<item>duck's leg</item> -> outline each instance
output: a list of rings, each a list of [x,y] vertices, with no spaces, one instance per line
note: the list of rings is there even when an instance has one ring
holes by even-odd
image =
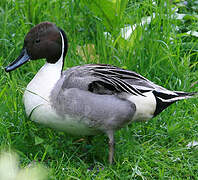
[[[114,153],[114,148],[115,144],[114,139],[114,132],[113,131],[109,131],[108,130],[107,135],[109,139],[109,144],[108,142],[109,148],[109,163],[112,164],[113,163]]]

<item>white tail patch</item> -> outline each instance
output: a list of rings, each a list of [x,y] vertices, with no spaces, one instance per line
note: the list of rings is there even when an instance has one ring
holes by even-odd
[[[129,95],[127,99],[128,100],[135,104],[136,108],[136,111],[134,116],[132,120],[135,121],[146,121],[150,119],[154,116],[154,113],[156,109],[156,99],[152,92],[147,92],[142,94],[145,96],[138,95],[138,96],[133,95]]]

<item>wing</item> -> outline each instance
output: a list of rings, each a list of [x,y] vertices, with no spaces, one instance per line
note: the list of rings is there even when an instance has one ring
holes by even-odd
[[[62,87],[62,89],[67,88],[78,88],[84,90],[90,91],[97,94],[114,94],[124,92],[134,95],[139,95],[144,96],[143,93],[145,92],[152,91],[156,89],[163,91],[166,90],[166,89],[156,85],[147,79],[140,75],[132,71],[127,70],[119,68],[114,66],[101,64],[89,64],[82,66],[78,66],[71,68],[64,72],[63,76],[64,80]]]

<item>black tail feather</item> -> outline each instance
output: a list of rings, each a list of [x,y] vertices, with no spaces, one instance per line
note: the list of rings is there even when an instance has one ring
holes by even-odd
[[[174,91],[178,96],[183,97],[188,97],[189,95],[189,97],[193,96],[198,95],[198,92],[186,92]]]
[[[164,92],[153,91],[153,93],[156,99],[156,109],[154,113],[154,116],[158,115],[160,113],[169,106],[175,102],[183,99],[187,99],[195,96],[198,95],[198,92],[187,92],[175,91],[171,94],[166,94],[168,93]]]

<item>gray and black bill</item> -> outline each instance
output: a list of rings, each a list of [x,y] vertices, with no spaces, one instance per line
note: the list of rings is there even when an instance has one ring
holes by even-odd
[[[30,60],[30,58],[28,54],[27,55],[27,50],[24,48],[23,48],[21,53],[18,58],[5,68],[6,73],[7,72],[11,72],[10,71],[14,70],[19,67],[25,63]]]

